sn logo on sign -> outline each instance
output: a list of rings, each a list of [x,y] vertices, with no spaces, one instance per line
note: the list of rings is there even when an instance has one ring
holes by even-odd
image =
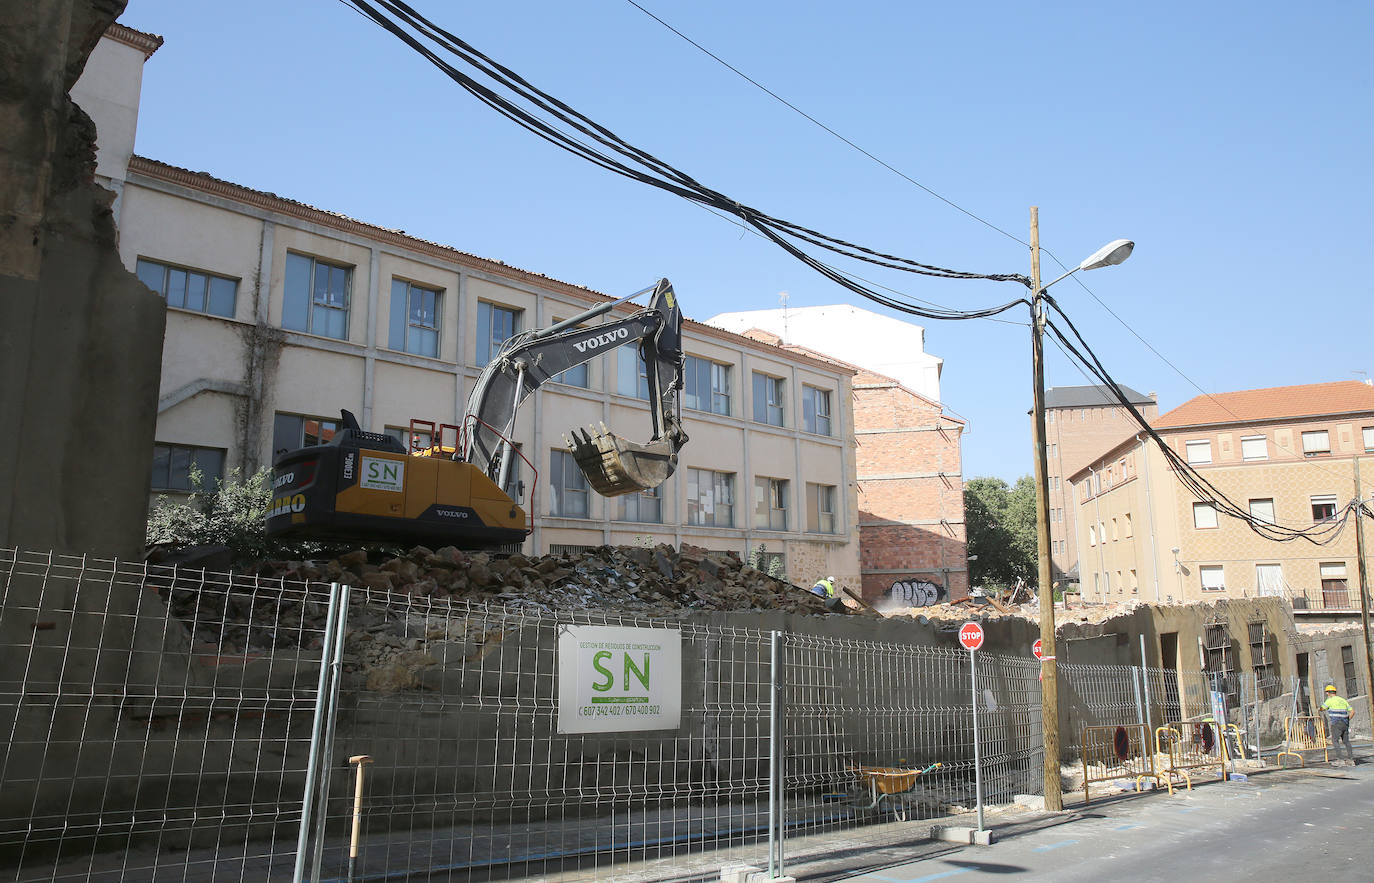
[[[639,692],[645,702],[650,688],[650,656],[646,651],[638,663],[628,651],[621,651],[623,661],[620,692],[627,693],[631,690],[632,683],[637,681],[641,687]],[[592,689],[600,693],[610,693],[616,685],[615,672],[605,664],[615,659],[615,654],[608,650],[601,650],[594,654],[592,660],[592,668],[600,676],[592,683]]]
[[[404,478],[405,462],[401,460],[362,456],[361,461],[361,473],[358,486],[367,489],[400,492],[404,490]]]

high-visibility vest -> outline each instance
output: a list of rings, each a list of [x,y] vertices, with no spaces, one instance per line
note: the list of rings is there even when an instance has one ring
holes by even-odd
[[[1325,700],[1321,707],[1328,715],[1331,719],[1336,720],[1348,721],[1351,713],[1352,707],[1348,701],[1337,695],[1332,695]]]
[[[824,598],[828,599],[835,596],[835,590],[833,582],[827,579],[820,579],[812,588],[812,592]]]

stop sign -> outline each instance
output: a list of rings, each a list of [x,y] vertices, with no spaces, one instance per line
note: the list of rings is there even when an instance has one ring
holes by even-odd
[[[961,626],[958,635],[960,644],[965,648],[971,651],[979,649],[984,641],[984,632],[982,626],[975,622],[967,622]]]
[[[1043,644],[1041,639],[1037,639],[1033,644],[1032,650],[1033,654],[1037,660],[1043,660]]]

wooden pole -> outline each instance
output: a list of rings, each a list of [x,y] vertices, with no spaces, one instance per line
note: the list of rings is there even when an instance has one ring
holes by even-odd
[[[355,794],[347,878],[350,883],[354,880],[355,869],[360,835],[365,765],[373,762],[372,757],[365,755],[349,757],[349,763],[356,765]]]
[[[1046,811],[1060,811],[1063,807],[1060,771],[1060,743],[1057,688],[1056,642],[1048,512],[1049,508],[1043,354],[1044,306],[1041,285],[1037,206],[1030,209],[1030,237],[1032,288],[1033,293],[1031,325],[1033,374],[1033,396],[1032,429],[1034,456],[1038,558],[1038,583],[1042,653],[1042,723],[1044,750],[1044,798]]]
[[[1354,459],[1354,470],[1356,505],[1354,515],[1356,523],[1357,567],[1364,644],[1367,674],[1366,696],[1370,709],[1370,720],[1374,725],[1374,658],[1371,658],[1369,600],[1364,533],[1364,507],[1360,474],[1360,463],[1358,453]]]

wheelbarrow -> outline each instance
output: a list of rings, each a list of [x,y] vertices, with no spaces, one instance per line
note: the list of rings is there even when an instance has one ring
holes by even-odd
[[[888,801],[894,815],[898,821],[905,821],[907,816],[906,802],[900,797],[914,791],[919,777],[941,767],[942,763],[936,761],[923,769],[869,766],[863,765],[851,767],[858,781],[859,791],[851,805],[861,811],[881,811],[884,799]]]

